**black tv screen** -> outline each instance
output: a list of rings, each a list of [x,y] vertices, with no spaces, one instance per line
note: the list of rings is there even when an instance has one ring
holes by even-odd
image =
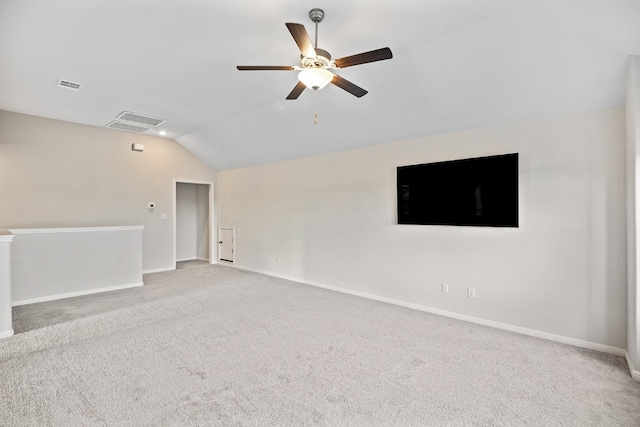
[[[519,227],[518,153],[397,167],[397,211],[399,224],[511,227]]]

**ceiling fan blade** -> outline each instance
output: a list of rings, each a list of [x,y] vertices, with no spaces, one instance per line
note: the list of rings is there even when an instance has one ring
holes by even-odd
[[[303,56],[310,58],[316,58],[316,52],[314,48],[310,38],[304,26],[305,25],[294,23],[286,23],[286,25],[298,46]]]
[[[367,94],[369,92],[341,77],[335,74],[331,82],[333,84],[350,93],[359,98]]]
[[[286,98],[288,100],[293,100],[297,99],[304,90],[306,87],[302,82],[298,82],[296,86],[294,88]]]
[[[247,70],[251,71],[262,70],[274,70],[293,71],[295,67],[291,66],[237,66],[238,71],[239,70]]]
[[[389,59],[393,57],[391,50],[387,47],[375,50],[341,58],[335,60],[335,64],[337,68],[344,68],[371,62],[379,61]]]

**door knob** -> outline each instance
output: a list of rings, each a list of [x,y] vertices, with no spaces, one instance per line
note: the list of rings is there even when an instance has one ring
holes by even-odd
[[[220,244],[221,244],[224,242],[222,241],[217,242]]]

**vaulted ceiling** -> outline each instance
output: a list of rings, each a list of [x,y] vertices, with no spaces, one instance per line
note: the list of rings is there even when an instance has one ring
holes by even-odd
[[[623,105],[628,55],[640,55],[640,1],[636,0],[253,0],[94,0],[1,0],[0,5],[0,109],[103,127],[124,110],[166,119],[161,129],[217,170],[223,170],[514,121],[596,110]],[[303,23],[313,39],[314,27],[307,13],[317,6],[327,14],[319,26],[318,45],[337,58],[388,46],[395,56],[390,60],[360,65],[335,72],[370,92],[359,99],[332,84],[317,92],[306,89],[297,101],[284,100],[298,81],[295,71],[237,71],[235,65],[298,65],[300,53],[284,22]],[[56,87],[59,78],[83,84],[79,92]]]

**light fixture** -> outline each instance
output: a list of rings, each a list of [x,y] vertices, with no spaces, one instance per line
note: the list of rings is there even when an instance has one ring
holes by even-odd
[[[334,76],[334,74],[327,70],[323,68],[308,68],[301,71],[298,75],[299,81],[303,83],[306,87],[310,89],[317,90],[321,89],[331,82]]]
[[[158,134],[162,136],[166,136],[167,135],[167,131],[165,130],[162,130],[158,131]]]

